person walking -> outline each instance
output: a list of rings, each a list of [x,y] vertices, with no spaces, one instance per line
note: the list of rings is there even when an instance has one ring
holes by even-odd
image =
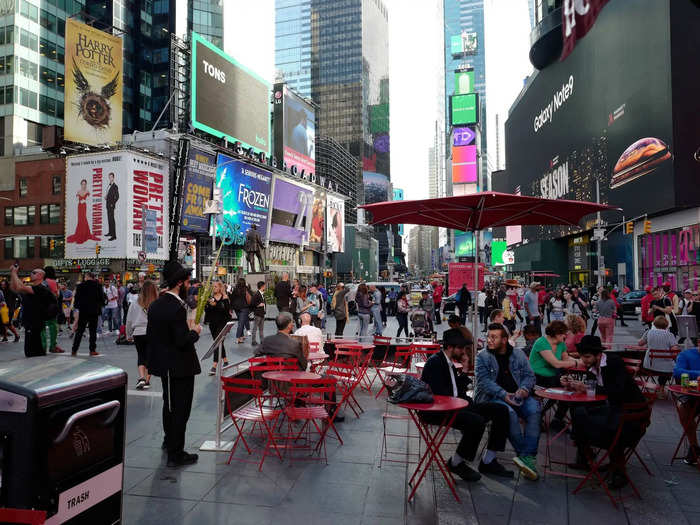
[[[461,288],[457,293],[455,299],[456,306],[458,307],[459,311],[460,322],[464,325],[466,324],[466,320],[467,312],[472,303],[471,294],[467,288],[466,283],[463,283]]]
[[[308,313],[311,317],[311,324],[317,328],[321,328],[321,320],[320,316],[322,311],[322,298],[315,285],[311,285],[307,295],[308,305],[304,312],[299,312],[299,314],[304,313]]]
[[[433,294],[432,294],[434,306],[434,312],[435,324],[437,325],[441,324],[441,306],[442,298],[444,291],[443,285],[438,282],[436,282],[433,288]]]
[[[382,336],[383,326],[383,322],[381,316],[382,295],[380,290],[374,285],[370,285],[369,289],[371,296],[371,306],[370,310],[374,321],[375,327],[375,336]]]
[[[348,306],[346,298],[348,291],[343,282],[339,282],[336,286],[331,302],[331,310],[336,321],[335,337],[342,337],[347,320],[349,316],[348,310]]]
[[[408,315],[410,311],[410,305],[405,291],[400,291],[397,302],[397,312],[396,316],[398,321],[399,327],[396,337],[399,338],[401,335],[402,331],[404,331],[407,338],[409,337],[408,322]]]
[[[355,300],[357,307],[359,323],[359,336],[362,337],[367,335],[370,320],[371,308],[371,302],[366,284],[362,283],[357,288]]]
[[[195,345],[200,336],[202,326],[189,319],[185,300],[187,296],[191,270],[184,268],[175,261],[168,261],[163,268],[163,278],[168,290],[150,305],[147,318],[148,360],[149,371],[153,375],[161,378],[163,397],[163,409],[162,413],[164,436],[163,448],[168,450],[167,466],[171,468],[197,463],[198,455],[185,452],[184,448],[187,423],[190,415],[194,389],[194,379],[201,371]]]
[[[11,289],[22,297],[22,323],[25,329],[25,340],[24,351],[26,357],[32,357],[46,355],[46,351],[42,343],[41,335],[47,315],[47,310],[51,302],[56,303],[55,298],[43,283],[45,274],[43,269],[37,268],[30,273],[29,285],[24,284],[18,275],[18,265],[14,264],[10,268]]]
[[[118,332],[119,328],[119,296],[117,288],[113,285],[109,279],[105,280],[104,290],[107,302],[104,311],[104,317],[107,322],[107,334]]]
[[[388,293],[389,302],[388,313],[389,316],[396,316],[397,311],[397,307],[398,291],[393,286]]]
[[[264,295],[266,287],[265,281],[259,281],[257,284],[257,290],[253,295],[252,301],[250,306],[253,311],[254,319],[252,334],[252,345],[255,346],[257,345],[256,335],[259,335],[259,339],[262,344],[264,337],[264,325],[266,314],[266,304]]]
[[[77,313],[77,319],[74,323],[74,329],[75,333],[71,353],[76,357],[86,326],[89,330],[89,348],[91,356],[96,356],[100,354],[96,350],[97,328],[101,310],[104,305],[105,299],[103,289],[95,279],[93,272],[86,272],[84,281],[76,287],[74,302],[74,309]]]
[[[44,268],[45,275],[44,284],[50,292],[53,300],[47,303],[46,318],[41,334],[42,344],[45,350],[51,353],[64,353],[64,350],[57,346],[58,328],[58,317],[60,310],[60,303],[58,285],[54,268],[51,265]],[[49,333],[48,338],[46,333],[48,328]]]
[[[541,316],[539,310],[539,298],[538,291],[539,283],[533,281],[530,285],[529,289],[524,296],[524,305],[526,313],[526,318],[527,324],[532,324],[541,331]]]
[[[487,327],[488,323],[488,317],[487,313],[486,304],[487,295],[484,289],[478,291],[477,296],[477,306],[479,318],[479,321],[482,326],[482,332],[486,332]]]
[[[285,271],[282,275],[282,279],[276,284],[274,291],[274,295],[277,307],[279,312],[290,312],[290,303],[292,292],[289,280],[289,274]]]
[[[252,295],[248,286],[243,278],[239,278],[230,298],[230,305],[236,313],[237,320],[236,337],[239,344],[245,341],[246,331],[250,331],[249,321],[250,307]]]
[[[617,309],[614,300],[610,297],[610,293],[607,289],[603,289],[600,294],[600,299],[596,302],[594,306],[598,313],[598,325],[603,343],[611,343],[613,339],[615,325],[614,318]]]
[[[133,341],[136,347],[137,353],[137,365],[139,377],[136,383],[136,390],[150,389],[150,375],[148,372],[148,340],[147,336],[148,314],[148,310],[150,306],[158,297],[158,291],[156,286],[152,281],[147,281],[141,289],[136,303],[132,304],[128,310],[125,326],[126,336],[129,341]]]
[[[549,299],[548,306],[550,318],[553,321],[563,321],[566,315],[566,302],[564,298],[563,290],[557,290],[553,296]]]
[[[212,290],[212,294],[205,307],[205,318],[209,326],[213,340],[215,340],[221,331],[231,319],[231,303],[222,282],[217,280],[213,283]],[[212,366],[209,371],[209,375],[215,375],[219,357],[219,347],[214,350]],[[221,349],[221,357],[225,367],[228,363],[224,345],[222,340]],[[239,327],[241,323],[239,316]]]
[[[2,342],[7,342],[7,332],[10,331],[15,336],[14,341],[15,343],[19,341],[19,335],[15,327],[12,322],[17,303],[17,296],[10,288],[8,281],[3,281],[0,285],[0,293],[3,297],[0,301],[0,311],[3,310],[3,305],[7,312],[7,316],[3,315],[0,319],[0,324],[2,324],[3,332],[3,337]]]
[[[640,303],[641,311],[641,320],[643,325],[649,330],[654,320],[654,316],[653,313],[650,313],[650,307],[651,303],[654,299],[653,290],[652,286],[648,285],[645,288],[646,295],[642,298]]]

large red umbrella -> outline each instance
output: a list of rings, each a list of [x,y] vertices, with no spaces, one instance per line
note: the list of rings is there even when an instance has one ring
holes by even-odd
[[[389,201],[359,206],[371,213],[371,224],[412,224],[442,227],[474,232],[476,250],[474,283],[478,283],[478,261],[479,231],[486,228],[513,225],[561,225],[578,226],[580,221],[584,216],[601,211],[617,208],[603,204],[581,201],[550,199],[493,192],[482,192],[468,195],[419,200]],[[478,327],[475,315],[474,334],[478,333]]]

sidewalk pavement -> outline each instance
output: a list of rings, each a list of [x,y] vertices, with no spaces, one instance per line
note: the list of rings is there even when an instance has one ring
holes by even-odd
[[[116,346],[115,335],[98,339],[99,359],[123,368],[130,373],[127,415],[127,440],[124,487],[124,524],[213,524],[383,524],[583,524],[700,523],[700,470],[680,463],[668,464],[681,432],[675,411],[669,401],[660,401],[655,405],[652,423],[638,451],[655,476],[649,477],[634,460],[630,470],[643,498],[626,500],[623,507],[614,509],[602,490],[589,488],[573,496],[574,480],[548,475],[534,483],[519,476],[507,481],[485,477],[476,484],[456,483],[462,502],[457,504],[438,471],[433,469],[422,483],[413,502],[406,503],[408,481],[414,467],[396,463],[380,463],[383,412],[387,402],[362,393],[357,397],[365,410],[359,419],[348,413],[338,429],[345,442],[341,447],[335,439],[328,440],[328,465],[311,462],[292,465],[269,456],[260,474],[255,465],[234,462],[226,466],[227,453],[200,452],[199,463],[184,468],[167,469],[162,444],[160,383],[155,377],[151,391],[135,391],[136,354],[134,346]],[[194,453],[205,440],[214,439],[216,380],[203,374],[196,378],[194,403],[187,433],[187,448]],[[231,336],[227,341],[230,362],[245,359],[254,353],[250,344],[239,344]],[[22,342],[0,344],[0,361],[22,358]],[[616,328],[616,340],[633,343],[642,331],[638,324],[627,329]],[[388,447],[415,453],[417,439],[391,438]],[[565,436],[554,448],[555,454],[573,456],[573,449]],[[407,421],[396,422],[395,432],[417,434]],[[498,456],[506,467],[514,470],[510,448]],[[212,341],[206,333],[197,345],[200,357]],[[71,339],[63,334],[58,344],[69,351]],[[544,457],[545,435],[540,439],[540,472]],[[452,453],[455,445],[445,444],[442,449],[446,456]],[[80,355],[87,355],[87,340],[83,340]],[[395,333],[395,319],[390,319],[388,332]],[[446,440],[453,443],[459,438],[453,431]],[[356,329],[354,320],[346,330],[349,335]],[[273,323],[266,323],[266,333],[273,333]]]

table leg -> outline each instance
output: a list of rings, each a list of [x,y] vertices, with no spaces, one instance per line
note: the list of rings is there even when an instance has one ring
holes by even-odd
[[[671,392],[673,401],[682,427],[682,435],[674,451],[670,464],[672,465],[675,460],[679,459],[683,459],[683,456],[677,456],[678,452],[685,441],[687,441],[689,449],[695,458],[697,467],[700,468],[700,462],[698,462],[698,455],[690,444],[689,436],[688,436],[686,428],[687,425],[680,410],[680,404],[678,401],[679,394]],[[698,400],[693,399],[694,412],[697,413]],[[700,419],[700,415],[695,415],[693,418],[697,424],[698,419]]]

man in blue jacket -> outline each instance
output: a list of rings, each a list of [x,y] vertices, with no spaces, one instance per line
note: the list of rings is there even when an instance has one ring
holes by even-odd
[[[685,464],[692,465],[696,464],[700,455],[700,446],[698,445],[697,430],[698,421],[696,417],[700,407],[696,397],[685,395],[680,395],[677,400],[679,404],[679,415],[689,441],[690,446],[685,459],[683,460]],[[686,373],[692,381],[700,377],[700,351],[696,348],[691,348],[683,351],[677,357],[675,366],[673,371],[673,375],[679,382],[682,374]]]
[[[540,403],[531,396],[535,383],[535,375],[523,350],[513,348],[508,341],[508,333],[502,324],[493,323],[488,326],[487,347],[478,354],[476,359],[475,374],[476,380],[475,399],[476,403],[500,403],[508,407],[510,419],[510,440],[518,456],[513,460],[520,469],[522,474],[529,479],[538,480],[536,458],[540,433],[541,410]],[[524,430],[520,424],[520,418],[525,421]]]

